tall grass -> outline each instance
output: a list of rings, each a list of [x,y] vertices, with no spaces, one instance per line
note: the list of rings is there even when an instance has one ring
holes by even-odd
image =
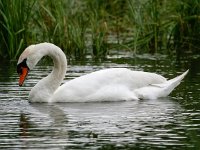
[[[85,54],[86,46],[85,42],[86,26],[87,26],[85,18],[79,11],[75,6],[77,4],[73,2],[75,1],[67,0],[69,1],[58,0],[57,0],[50,1],[42,1],[37,5],[39,6],[37,18],[35,20],[43,34],[39,39],[42,39],[60,46],[63,49],[70,55],[74,54],[76,56],[81,56]]]
[[[170,21],[170,17],[169,15],[172,10],[168,4],[166,3],[170,1],[165,1],[151,0],[141,1],[129,0],[130,18],[131,18],[130,22],[132,23],[133,33],[133,40],[128,42],[130,42],[130,46],[134,47],[134,50],[139,49],[145,49],[147,53],[148,52],[153,53],[161,52],[162,49],[166,49],[166,44],[164,44],[168,42],[168,36],[170,33],[170,29],[172,25],[172,22]]]
[[[132,0],[128,0],[129,4],[129,14],[131,19],[129,20],[132,24],[133,32],[132,34],[134,39],[129,41],[129,46],[136,50],[140,49],[144,49],[148,52],[153,53],[172,53],[177,52],[175,53],[178,57],[182,54],[190,52],[195,54],[195,52],[199,53],[199,42],[198,38],[200,34],[200,27],[198,26],[199,22],[200,10],[200,0],[196,0],[192,1],[188,0],[177,0],[179,1],[167,0],[160,1],[158,0],[146,0],[142,1]]]
[[[83,58],[87,53],[95,57],[101,57],[107,55],[110,49],[126,49],[134,51],[135,54],[140,53],[162,53],[177,54],[177,56],[183,53],[199,53],[199,42],[198,38],[200,33],[199,21],[200,9],[200,0],[176,0],[178,1],[170,0],[111,0],[100,0],[96,1],[92,0],[79,1],[67,0],[31,0],[27,1],[23,0],[0,0],[0,57],[11,59],[16,59],[22,51],[27,45],[46,41],[54,43],[63,49],[69,57]]]
[[[185,53],[184,51],[187,50],[186,53],[192,53],[196,53],[200,54],[200,39],[199,41],[200,33],[200,0],[192,0],[194,1],[186,0],[179,0],[179,5],[176,5],[176,12],[177,16],[176,17],[173,21],[174,21],[175,25],[171,33],[171,35],[173,39],[173,45],[172,45],[176,50],[177,57],[178,57],[183,53]]]
[[[11,59],[15,59],[19,54],[21,50],[21,48],[22,50],[27,42],[28,42],[30,33],[28,29],[29,23],[32,13],[32,8],[34,4],[35,1],[33,0],[26,1],[22,0],[0,0],[0,36],[1,34],[0,43],[0,56],[3,57]]]

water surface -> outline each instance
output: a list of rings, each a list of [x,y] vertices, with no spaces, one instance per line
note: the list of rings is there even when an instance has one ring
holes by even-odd
[[[105,68],[118,67],[125,67],[134,70],[141,70],[159,73],[168,78],[175,77],[190,67],[190,72],[181,84],[169,97],[155,100],[151,100],[112,102],[74,103],[62,103],[48,104],[44,103],[40,104],[29,103],[27,99],[30,90],[41,78],[46,76],[51,70],[53,66],[47,66],[43,63],[30,72],[28,79],[23,87],[18,87],[18,76],[16,73],[16,63],[1,63],[0,74],[0,149],[79,149],[172,149],[200,149],[200,68],[199,70],[200,60],[198,57],[190,60],[183,60],[179,62],[174,61],[164,56],[160,55],[153,57],[149,55],[143,55],[133,58],[129,53],[117,54],[110,55],[107,59],[96,62],[89,58],[83,61],[70,61],[68,71],[65,80],[66,81],[91,72]]]

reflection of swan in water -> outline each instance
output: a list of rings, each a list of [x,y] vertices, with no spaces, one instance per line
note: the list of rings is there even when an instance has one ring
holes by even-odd
[[[134,129],[134,127],[139,128],[143,130],[140,125],[147,124],[150,122],[155,126],[159,124],[165,124],[162,119],[166,119],[171,118],[171,115],[181,109],[179,104],[168,97],[167,98],[151,100],[134,101],[128,102],[111,102],[95,103],[97,102],[89,103],[71,103],[65,104],[67,103],[58,104],[59,107],[60,105],[70,116],[69,120],[77,120],[74,125],[75,127],[79,125],[86,130],[90,130],[99,128],[99,130],[103,130],[107,131],[115,129],[116,125],[120,125],[122,126],[126,125],[130,123],[130,129]],[[134,125],[129,122],[135,121]],[[124,127],[125,131],[128,127]],[[119,129],[116,128],[117,133]],[[70,125],[73,123],[70,121]]]
[[[21,130],[21,136],[32,136],[36,137],[41,136],[45,136],[44,134],[50,133],[47,135],[50,136],[54,137],[54,136],[66,139],[68,139],[68,132],[66,128],[65,127],[68,123],[68,119],[66,114],[57,106],[56,105],[44,104],[46,103],[40,104],[35,103],[30,105],[34,110],[31,112],[31,116],[23,113],[22,114],[21,112],[19,125]],[[34,128],[34,130],[29,130],[32,128]]]
[[[23,113],[22,114],[21,112],[19,121],[19,125],[21,132],[20,131],[19,135],[24,137],[28,136],[29,132],[28,134],[28,130],[32,125],[30,122],[28,117]]]
[[[143,99],[155,99],[161,97],[165,97],[169,95],[175,87],[179,85],[181,81],[187,73],[188,71],[177,77],[173,79],[168,80],[160,75],[153,73],[144,72],[140,71],[132,71],[128,69],[124,68],[116,68],[106,69],[94,72],[77,78],[67,82],[61,86],[60,85],[65,75],[67,67],[67,61],[65,55],[60,48],[52,44],[48,43],[39,43],[41,44],[32,45],[25,49],[25,50],[21,55],[18,61],[17,66],[17,71],[20,75],[19,84],[21,87],[28,73],[38,62],[43,56],[48,55],[53,59],[54,65],[53,71],[46,77],[41,80],[34,86],[30,92],[29,97],[29,101],[34,102],[75,102],[108,101],[134,100]]]
[[[53,144],[60,142],[65,142],[65,144],[73,144],[77,145],[77,140],[80,144],[85,144],[85,141],[90,140],[93,138],[98,138],[100,142],[106,139],[109,143],[110,138],[112,142],[119,142],[125,140],[125,142],[132,142],[132,140],[136,141],[140,138],[152,137],[146,140],[154,143],[153,138],[158,137],[159,140],[159,135],[165,135],[165,137],[170,139],[171,137],[170,133],[174,133],[174,135],[178,137],[178,133],[176,133],[174,128],[169,128],[169,126],[175,126],[179,127],[180,122],[184,124],[183,118],[184,117],[180,116],[182,109],[179,104],[175,101],[168,98],[163,99],[148,100],[125,102],[109,102],[95,103],[97,102],[89,103],[61,103],[54,105],[50,105],[45,103],[41,104],[34,103],[29,106],[33,108],[30,112],[32,117],[28,118],[34,118],[37,122],[35,128],[43,128],[37,137],[41,137],[43,136],[48,137],[48,143],[50,139]],[[44,129],[46,135],[42,135],[42,130]],[[172,142],[178,139],[174,139],[166,142]],[[91,132],[99,136],[92,136]],[[34,119],[28,119],[33,122],[34,122]],[[122,138],[125,136],[131,138]]]
[[[47,115],[49,117],[48,120],[49,122],[49,119],[53,121],[51,121],[52,125],[50,126],[56,127],[60,127],[64,125],[62,124],[67,124],[68,122],[67,114],[65,114],[63,110],[61,108],[60,109],[58,105],[48,104],[43,103],[41,104],[34,103],[30,105],[40,113],[42,114],[40,115]]]

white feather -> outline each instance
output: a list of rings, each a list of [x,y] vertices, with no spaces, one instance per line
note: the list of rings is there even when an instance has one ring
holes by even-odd
[[[185,77],[189,70],[188,70],[179,76],[165,82],[158,84],[154,84],[144,87],[134,90],[134,92],[140,100],[141,99],[155,99],[161,97],[165,97],[169,95],[173,90],[176,87],[180,84],[181,80]]]
[[[173,89],[177,86],[187,73],[188,71],[177,77],[173,79],[167,81],[163,76],[153,73],[144,72],[140,71],[134,71],[124,68],[116,68],[106,69],[98,71],[79,77],[67,82],[60,86],[61,83],[65,76],[66,71],[67,67],[67,62],[66,58],[64,54],[60,48],[52,44],[48,43],[42,43],[33,46],[29,46],[21,55],[18,62],[19,63],[26,59],[28,67],[32,69],[43,56],[48,55],[53,59],[54,65],[53,71],[49,75],[38,82],[32,89],[29,95],[29,101],[32,102],[79,102],[102,101],[114,101],[129,100],[148,99],[152,99],[160,97],[164,97],[170,94]]]

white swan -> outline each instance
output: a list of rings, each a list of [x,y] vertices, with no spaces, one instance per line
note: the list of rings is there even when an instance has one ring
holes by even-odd
[[[139,71],[132,71],[128,69],[122,68],[115,68],[102,70],[91,73],[77,78],[67,82],[61,86],[60,86],[65,76],[66,71],[67,67],[67,61],[65,55],[60,48],[50,43],[39,43],[41,44],[32,45],[26,48],[19,58],[17,65],[17,71],[20,76],[19,83],[21,87],[28,73],[38,62],[43,56],[48,55],[53,59],[54,65],[53,71],[46,77],[41,80],[34,86],[30,92],[29,97],[29,102],[78,102],[101,101],[112,101],[127,100],[150,99],[155,99],[159,97],[164,97],[170,94],[173,89],[177,86],[188,72],[188,71],[177,77],[173,79],[167,81],[165,78],[158,74]]]

